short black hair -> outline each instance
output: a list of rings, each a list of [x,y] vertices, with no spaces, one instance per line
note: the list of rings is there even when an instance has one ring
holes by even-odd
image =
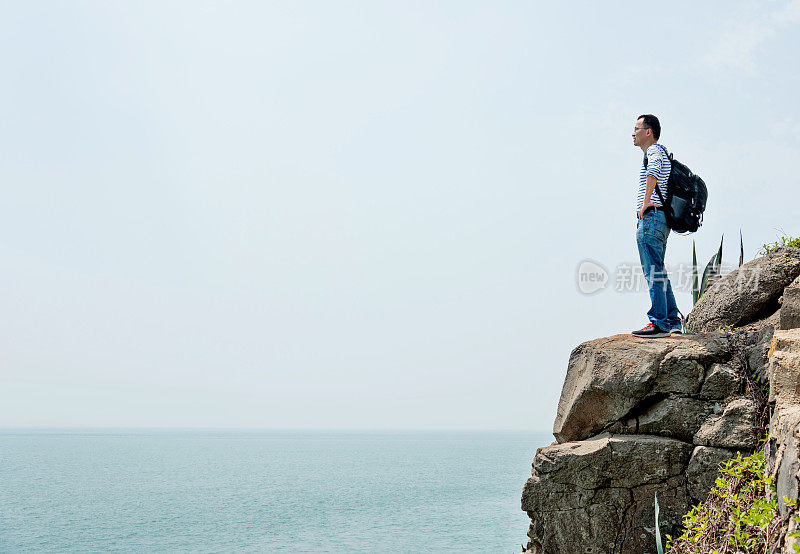
[[[659,139],[661,132],[661,128],[660,123],[658,119],[655,115],[649,114],[641,115],[636,119],[642,119],[644,127],[652,130],[654,138],[656,141]]]

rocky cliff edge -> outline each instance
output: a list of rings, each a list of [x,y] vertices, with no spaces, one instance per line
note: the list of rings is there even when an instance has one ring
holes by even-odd
[[[601,338],[581,344],[571,353],[553,430],[556,442],[536,451],[531,476],[523,488],[522,507],[531,519],[527,552],[539,554],[596,553],[654,553],[654,495],[659,494],[661,533],[679,535],[682,516],[712,488],[720,464],[740,452],[751,453],[767,430],[769,399],[773,407],[769,469],[779,477],[779,490],[797,499],[800,458],[800,331],[785,331],[780,328],[800,327],[800,248],[781,248],[767,256],[754,260],[717,281],[701,298],[689,316],[686,329],[693,333],[668,339],[644,339],[625,334]],[[767,398],[767,380],[775,384]],[[792,509],[783,508],[788,523]]]

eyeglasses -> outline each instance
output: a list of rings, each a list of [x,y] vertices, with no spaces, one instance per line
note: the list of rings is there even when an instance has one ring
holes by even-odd
[[[649,129],[646,127],[634,127],[634,132],[641,130]]]

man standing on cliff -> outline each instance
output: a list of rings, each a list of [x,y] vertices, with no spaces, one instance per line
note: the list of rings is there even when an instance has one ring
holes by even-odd
[[[641,329],[631,332],[635,336],[649,338],[669,337],[671,333],[681,333],[681,321],[671,285],[664,267],[664,259],[669,230],[661,200],[656,190],[657,186],[663,198],[667,197],[667,183],[671,168],[671,163],[665,148],[657,142],[660,136],[661,128],[658,117],[649,114],[638,117],[633,132],[633,145],[641,148],[645,155],[640,171],[637,198],[637,226],[636,237],[642,270],[648,284],[652,308],[647,313],[650,323]]]

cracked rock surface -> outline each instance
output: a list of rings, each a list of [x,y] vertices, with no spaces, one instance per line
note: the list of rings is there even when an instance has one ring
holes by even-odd
[[[735,456],[737,451],[723,448],[696,446],[693,452],[686,471],[688,493],[694,503],[701,502],[714,486],[717,473],[716,469],[722,464]]]
[[[715,446],[746,450],[751,450],[755,448],[757,440],[755,432],[755,424],[757,407],[750,398],[737,398],[726,405],[723,412],[711,415],[703,424],[694,437],[694,443],[700,445]]]
[[[769,403],[772,407],[765,468],[776,484],[781,514],[788,523],[779,531],[779,545],[769,554],[791,554],[799,538],[790,535],[800,529],[800,511],[781,500],[800,496],[800,314],[800,248],[782,248],[746,264],[717,281],[697,302],[686,325],[695,334],[652,340],[620,335],[585,342],[572,351],[553,428],[556,443],[538,450],[522,496],[522,508],[530,516],[528,554],[654,554],[654,496],[659,495],[661,534],[679,534],[682,516],[713,487],[720,465],[738,453],[750,454],[763,430],[766,412],[764,386],[769,383]],[[719,329],[731,325],[738,327],[733,333]]]
[[[522,506],[531,518],[529,537],[542,544],[546,552],[570,552],[569,545],[585,544],[593,547],[595,552],[645,552],[651,543],[641,524],[652,520],[654,494],[658,492],[661,511],[662,531],[669,532],[679,524],[687,503],[685,470],[694,448],[692,444],[668,438],[643,435],[614,435],[606,434],[588,440],[554,445],[539,449],[533,464],[534,470],[523,491]]]
[[[774,552],[789,554],[794,552],[794,545],[800,544],[800,537],[794,537],[790,535],[798,530],[799,508],[787,506],[783,497],[795,500],[800,496],[800,408],[800,327],[789,330],[776,330],[770,359],[767,368],[771,380],[770,399],[773,409],[769,430],[769,441],[767,446],[766,467],[768,475],[773,478],[776,486],[776,494],[781,515],[785,517],[787,522],[778,532],[779,549]]]
[[[558,442],[581,440],[611,428],[615,423],[636,416],[652,405],[668,396],[676,402],[678,398],[721,400],[728,389],[715,385],[718,378],[715,374],[714,384],[703,388],[707,374],[716,363],[729,361],[732,356],[732,348],[725,333],[655,340],[639,339],[627,334],[598,339],[581,344],[571,354],[554,425],[553,433]]]
[[[537,450],[531,476],[523,489],[522,508],[530,517],[528,552],[554,554],[579,552],[608,553],[655,553],[654,526],[654,496],[658,494],[662,534],[679,534],[682,517],[693,503],[703,499],[717,476],[719,465],[740,450],[748,454],[756,439],[753,430],[756,412],[753,402],[741,396],[741,357],[735,354],[730,333],[718,332],[650,341],[623,334],[582,343],[571,354],[554,427],[555,444]]]

